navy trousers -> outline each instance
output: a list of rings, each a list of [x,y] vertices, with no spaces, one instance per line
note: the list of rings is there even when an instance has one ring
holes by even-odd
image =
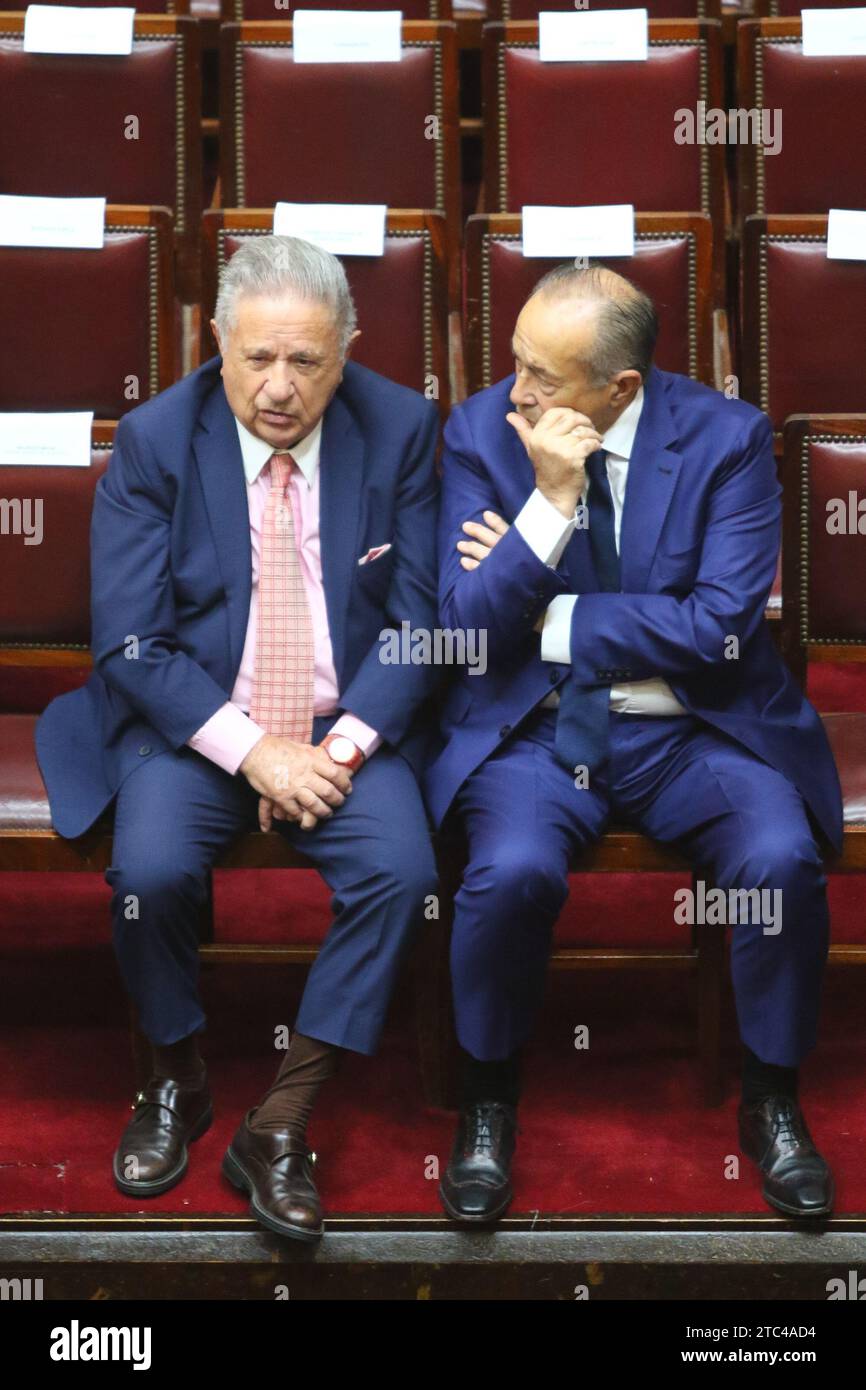
[[[554,756],[555,711],[538,710],[463,785],[454,804],[469,839],[469,863],[456,899],[451,961],[457,1032],[461,1045],[479,1060],[503,1059],[525,1043],[542,998],[553,927],[568,894],[567,870],[573,852],[598,838],[610,818],[630,823],[662,843],[678,842],[713,887],[781,892],[765,901],[781,904],[781,931],[762,920],[737,920],[731,935],[731,968],[741,1040],[764,1062],[795,1067],[816,1042],[822,974],[830,937],[823,861],[800,793],[780,773],[695,717],[645,718],[610,713],[610,762],[582,789]]]
[[[295,1026],[300,1033],[370,1056],[376,1051],[392,989],[407,948],[425,920],[425,898],[437,892],[437,877],[427,821],[416,779],[403,757],[382,745],[353,779],[353,791],[333,814],[307,833],[288,821],[274,821],[274,829],[310,857],[333,893],[334,920],[308,977]],[[243,831],[257,827],[258,795],[242,775],[233,777],[190,748],[150,758],[126,778],[117,795],[112,863],[104,875],[112,891],[113,938],[122,975],[137,1007],[142,1028],[153,1043],[166,1046],[205,1026],[205,1017],[198,994],[197,913],[205,898],[207,874],[219,852]],[[334,721],[331,715],[314,720],[313,741],[318,742]],[[292,904],[288,896],[285,905],[286,924],[291,922]]]

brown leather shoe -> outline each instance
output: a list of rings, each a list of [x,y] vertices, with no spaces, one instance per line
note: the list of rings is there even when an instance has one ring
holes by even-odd
[[[159,1195],[174,1186],[185,1174],[188,1164],[188,1144],[204,1134],[212,1122],[213,1112],[207,1077],[199,1088],[184,1087],[172,1079],[153,1077],[137,1095],[132,1108],[135,1112],[125,1129],[113,1159],[113,1178],[120,1191],[134,1197]]]
[[[316,1155],[293,1139],[289,1131],[257,1133],[250,1129],[249,1122],[255,1109],[247,1112],[223,1158],[222,1172],[234,1186],[251,1195],[250,1212],[264,1226],[275,1233],[308,1242],[319,1240],[323,1229],[321,1204],[312,1177],[312,1166],[316,1160]]]

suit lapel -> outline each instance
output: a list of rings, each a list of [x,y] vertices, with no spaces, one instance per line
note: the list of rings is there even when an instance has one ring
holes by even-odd
[[[193,450],[198,469],[208,517],[215,544],[218,563],[227,598],[231,670],[233,683],[240,665],[248,619],[251,593],[251,556],[249,510],[243,463],[236,426],[220,379],[205,402],[193,440]]]
[[[347,608],[361,546],[358,539],[362,524],[362,491],[364,475],[365,449],[363,437],[350,412],[336,392],[324,415],[320,457],[320,541],[324,588],[332,648],[338,683],[342,689],[345,660]]]
[[[620,542],[622,592],[646,592],[648,576],[683,461],[682,456],[669,446],[677,440],[677,432],[665,395],[662,375],[653,367],[647,377],[644,400],[629,464],[621,525]]]

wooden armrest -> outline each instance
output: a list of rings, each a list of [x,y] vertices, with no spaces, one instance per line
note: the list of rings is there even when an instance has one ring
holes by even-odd
[[[714,384],[717,390],[725,391],[726,379],[732,376],[732,363],[730,341],[726,310],[716,308],[713,312],[713,366]]]
[[[464,348],[461,317],[459,311],[453,309],[449,314],[448,324],[449,344],[449,367],[451,400],[452,406],[463,402],[467,396]]]

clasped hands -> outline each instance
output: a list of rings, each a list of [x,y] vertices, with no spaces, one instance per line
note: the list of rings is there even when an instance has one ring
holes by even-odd
[[[321,746],[296,742],[280,736],[264,735],[241,763],[239,769],[259,794],[258,818],[261,831],[270,831],[274,818],[296,822],[302,830],[311,830],[323,819],[330,817],[352,791],[352,776],[349,770],[335,763]]]

